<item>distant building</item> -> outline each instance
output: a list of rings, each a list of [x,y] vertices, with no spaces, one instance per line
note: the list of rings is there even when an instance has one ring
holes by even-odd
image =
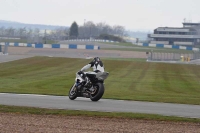
[[[148,37],[152,39],[151,40],[150,43],[155,44],[160,44],[175,45],[192,46],[196,45],[200,45],[200,23],[183,22],[183,27],[159,27],[156,29],[155,29],[153,34],[148,34]]]

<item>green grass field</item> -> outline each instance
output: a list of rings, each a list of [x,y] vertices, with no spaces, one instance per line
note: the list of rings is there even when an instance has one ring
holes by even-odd
[[[100,49],[107,50],[113,50],[128,51],[133,51],[148,52],[152,52],[150,51],[158,52],[173,53],[180,53],[184,54],[193,53],[195,52],[191,50],[175,49],[169,48],[165,48],[149,47],[139,46],[135,44],[129,42],[123,43],[118,43],[104,42],[100,42],[98,43],[108,44],[122,46],[126,46],[131,47],[133,48],[102,48]],[[199,47],[195,47],[198,48],[200,47],[200,46],[197,46]]]
[[[106,78],[105,85],[106,89],[103,98],[121,99],[130,100],[146,101],[161,102],[180,103],[187,104],[195,104],[200,105],[200,66],[196,65],[171,64],[161,63],[150,63],[139,60],[117,60],[105,59],[104,62],[106,69],[110,74],[107,80]],[[45,94],[54,95],[67,95],[70,87],[74,83],[75,73],[83,67],[90,60],[82,59],[62,58],[50,57],[35,57],[4,63],[0,63],[0,92],[25,93]]]
[[[151,52],[151,51],[155,52],[170,53],[178,53],[185,54],[194,53],[193,51],[189,50],[182,50],[176,49],[162,48],[147,47],[135,47],[133,48],[119,48],[121,49],[117,48],[100,48],[103,50],[113,50],[128,51],[132,51],[147,52]]]
[[[100,49],[107,50],[113,50],[128,51],[136,51],[147,52],[151,52],[153,50],[155,52],[161,52],[176,53],[187,53],[185,54],[190,53],[195,53],[191,50],[186,50],[178,49],[164,48],[148,47],[140,46],[130,43],[110,43],[106,42],[104,43],[109,44],[121,46],[125,46],[134,47],[132,48],[102,48]]]

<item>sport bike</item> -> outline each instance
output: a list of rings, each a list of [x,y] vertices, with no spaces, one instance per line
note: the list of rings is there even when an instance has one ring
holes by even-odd
[[[81,72],[83,73],[77,72],[76,75],[74,86],[73,84],[71,88],[69,91],[69,99],[73,100],[77,98],[78,97],[84,97],[89,98],[93,101],[97,101],[102,98],[105,89],[104,84],[104,80],[108,77],[109,73],[107,72],[97,72],[99,73],[93,72]]]

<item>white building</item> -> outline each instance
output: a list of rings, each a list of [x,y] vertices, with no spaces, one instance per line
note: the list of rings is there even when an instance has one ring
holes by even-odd
[[[183,22],[183,27],[159,27],[156,29],[155,29],[153,34],[149,34],[148,37],[152,39],[151,40],[150,43],[155,44],[160,44],[177,45],[181,45],[188,46],[199,45],[200,43],[200,23]]]

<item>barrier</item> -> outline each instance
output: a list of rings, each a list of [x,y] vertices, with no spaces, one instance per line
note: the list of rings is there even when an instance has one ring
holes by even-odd
[[[200,52],[189,53],[185,54],[187,53],[177,53],[161,52],[156,52],[152,51],[150,52],[146,52],[147,60],[150,61],[177,61],[186,62],[190,62],[192,60],[200,59]]]
[[[42,48],[59,48],[74,49],[80,49],[95,50],[99,50],[100,48],[101,47],[89,44],[84,45],[72,44],[31,44],[27,43],[29,44],[25,43],[11,43],[5,42],[3,43],[2,44],[2,45],[6,45],[7,44],[8,46],[23,47],[27,47]]]
[[[188,50],[196,51],[200,51],[200,49],[198,48],[194,48],[190,46],[186,46],[172,45],[157,44],[140,43],[135,44],[139,46],[150,47],[165,48],[179,49]]]

